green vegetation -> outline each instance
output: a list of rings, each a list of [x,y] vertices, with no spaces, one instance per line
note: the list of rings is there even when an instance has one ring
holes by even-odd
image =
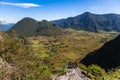
[[[12,35],[15,33],[10,34],[11,32],[6,34],[2,32],[1,33],[0,35],[2,36],[3,40],[4,41],[0,40],[0,56],[3,61],[3,63],[7,63],[6,64],[2,64],[2,66],[6,65],[6,67],[3,67],[2,70],[0,68],[1,76],[0,74],[0,79],[9,80],[51,80],[51,75],[61,75],[66,73],[64,70],[69,60],[75,60],[79,61],[84,57],[90,52],[94,51],[94,50],[99,48],[107,41],[111,40],[113,37],[114,36],[118,34],[114,33],[97,33],[81,31],[77,31],[69,29],[66,30],[67,34],[66,35],[53,37],[39,36],[35,36],[24,39],[24,38],[17,35]],[[89,76],[94,79],[102,78],[102,76],[105,78],[107,78],[111,76],[114,73],[119,77],[117,74],[120,72],[117,70],[107,73],[102,69],[98,66],[94,65],[88,67],[88,68],[84,65],[80,63],[78,64],[80,69],[85,72],[89,71],[88,77]],[[6,76],[6,74],[9,79],[5,79],[4,76]],[[115,78],[114,76],[113,79]]]
[[[103,15],[98,14],[94,14],[89,12],[86,12],[82,14],[77,16],[64,19],[57,20],[51,21],[53,23],[63,28],[68,29],[66,28],[71,28],[77,30],[82,30],[96,32],[113,31],[113,32],[115,31],[120,32],[119,26],[120,26],[119,22],[120,20],[120,16],[117,14],[101,14]]]
[[[40,22],[35,20],[31,18],[25,18],[21,20],[13,26],[10,30],[14,30],[22,36],[28,37],[35,36],[43,35],[46,36],[57,36],[65,34],[65,31],[61,28],[53,24],[52,24],[49,22],[45,20],[41,21]]]
[[[85,69],[87,69],[84,73],[93,80],[119,80],[120,79],[120,75],[119,77],[120,74],[120,72],[119,68],[114,69],[107,72],[104,72],[106,71],[99,66],[97,65],[89,65],[91,66],[87,66],[89,67]]]
[[[100,67],[96,65],[91,65],[89,66],[88,67],[88,74],[89,72],[88,76],[89,74],[93,75],[93,77],[92,75],[93,79],[101,80],[99,79],[104,78],[105,74],[106,75],[108,74],[104,71],[105,70]]]
[[[0,40],[0,47],[1,55],[0,53],[1,60],[3,64],[0,64],[0,66],[4,66],[1,68],[0,69],[0,79],[5,80],[50,80],[50,76],[51,72],[49,67],[45,64],[44,63],[44,59],[39,57],[40,56],[33,55],[35,54],[33,50],[28,46],[24,45],[21,41],[21,39],[20,41],[17,37],[13,37],[15,38],[9,36],[2,32],[1,33],[0,37],[1,35],[2,40]]]
[[[78,61],[82,59],[84,57],[90,52],[94,51],[94,50],[99,48],[106,42],[112,39],[116,36],[118,35],[115,33],[97,33],[82,31],[77,31],[72,29],[68,29],[66,30],[67,34],[63,36],[53,37],[47,37],[43,36],[33,37],[28,38],[28,42],[31,44],[28,46],[31,46],[34,52],[38,53],[42,55],[44,55],[44,59],[46,56],[45,63],[51,67],[52,73],[60,74],[64,73],[62,71],[63,69],[67,64],[69,60],[78,60]],[[79,66],[82,71],[86,72],[88,70],[84,65],[80,63]],[[37,41],[39,44],[39,46],[37,45],[32,46],[33,43],[34,45],[34,41]],[[94,77],[95,79],[94,74],[89,74]],[[101,77],[100,73],[99,75],[98,73],[99,77],[100,79]],[[105,71],[105,75],[107,74]]]

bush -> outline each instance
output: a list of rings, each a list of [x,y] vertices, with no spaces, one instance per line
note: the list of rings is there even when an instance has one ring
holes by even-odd
[[[105,69],[102,69],[100,66],[96,65],[91,65],[89,66],[88,67],[88,72],[89,72],[94,75],[98,76],[102,76],[103,75],[107,73],[103,70]]]

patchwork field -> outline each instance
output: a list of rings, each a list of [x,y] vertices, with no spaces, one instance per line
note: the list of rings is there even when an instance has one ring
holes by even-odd
[[[0,49],[2,54],[1,53],[0,57],[3,61],[3,63],[5,63],[1,73],[2,73],[0,77],[1,79],[5,77],[8,78],[17,80],[19,79],[28,80],[30,79],[35,80],[33,79],[37,80],[41,79],[42,80],[51,80],[51,76],[56,76],[61,75],[66,73],[64,70],[64,69],[67,65],[69,61],[76,61],[78,62],[78,66],[81,72],[85,75],[87,74],[88,77],[92,78],[92,80],[99,80],[103,77],[105,79],[115,80],[120,78],[119,73],[119,67],[115,69],[105,72],[105,70],[96,65],[91,65],[87,67],[81,63],[80,64],[80,60],[84,58],[86,55],[95,50],[100,48],[102,45],[110,40],[115,38],[119,33],[110,32],[108,33],[102,32],[96,33],[92,32],[80,31],[69,29],[67,29],[66,32],[67,32],[66,35],[56,36],[52,37],[42,36],[38,36],[30,37],[25,40],[25,38],[23,37],[18,36],[18,35],[11,32],[8,32],[7,34],[3,32],[1,32],[1,38],[2,36],[3,40],[0,45],[1,45]],[[10,70],[9,65],[12,68],[11,72]],[[8,73],[9,71],[12,73]]]
[[[35,37],[31,37],[27,39],[28,41],[28,46],[32,46],[33,49],[36,54],[36,56],[38,56],[42,58],[42,59],[46,59],[44,60],[48,62],[46,64],[50,66],[52,70],[61,70],[67,65],[68,61],[75,61],[77,60],[78,62],[83,58],[89,53],[99,48],[106,42],[114,38],[119,34],[117,33],[112,32],[107,33],[101,32],[102,33],[97,33],[82,31],[76,31],[71,29],[67,29],[67,34],[64,36],[49,37],[41,36]]]

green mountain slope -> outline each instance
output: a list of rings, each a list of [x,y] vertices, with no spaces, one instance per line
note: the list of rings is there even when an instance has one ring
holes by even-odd
[[[120,15],[118,14],[95,14],[88,12],[86,12],[82,14],[74,17],[70,17],[66,19],[57,20],[51,21],[53,23],[63,28],[70,28],[78,30],[83,30],[88,31],[99,32],[100,30],[107,31],[115,31],[120,32]]]
[[[13,31],[11,31],[7,32],[7,34],[1,31],[0,32],[0,67],[1,65],[0,70],[0,80],[50,80],[50,71],[48,67],[48,66],[43,63],[42,64],[43,60],[43,59],[38,56],[36,56],[36,54],[38,55],[37,53],[33,52],[33,50],[28,46],[23,43],[24,40],[26,40],[22,37],[21,37]]]
[[[48,22],[49,21],[44,20],[40,22],[37,21],[31,18],[25,18],[21,20],[10,29],[13,29],[14,30],[22,36],[28,37],[41,35],[50,36],[55,36],[64,34],[64,30],[55,25]]]

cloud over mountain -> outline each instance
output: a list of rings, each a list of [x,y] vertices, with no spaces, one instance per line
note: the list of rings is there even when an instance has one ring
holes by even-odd
[[[2,5],[15,6],[25,8],[40,7],[41,7],[41,5],[32,3],[16,3],[4,2],[0,2],[1,6]]]

